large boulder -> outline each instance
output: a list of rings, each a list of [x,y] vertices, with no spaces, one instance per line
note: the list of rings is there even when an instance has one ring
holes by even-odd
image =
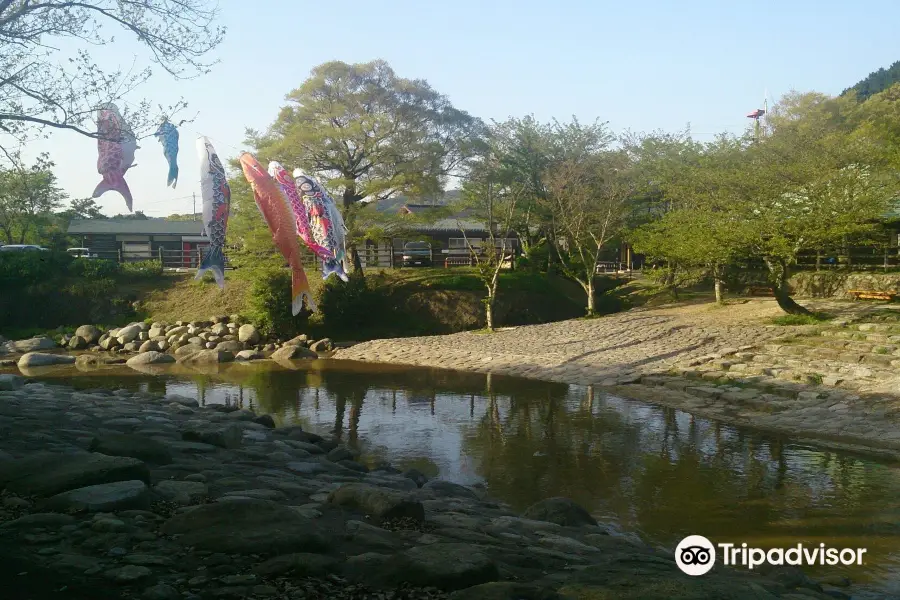
[[[235,361],[248,361],[257,360],[263,358],[262,354],[255,350],[243,350],[235,354]]]
[[[204,350],[204,348],[198,345],[190,345],[182,345],[177,347],[174,351],[174,356],[178,359],[180,359],[196,353],[200,352]]]
[[[253,569],[256,574],[264,577],[290,575],[297,577],[322,577],[340,571],[340,562],[335,558],[319,554],[307,553],[293,553],[277,556],[257,565]]]
[[[412,498],[406,493],[359,483],[347,483],[329,493],[328,502],[333,504],[358,510],[378,520],[387,520],[407,518],[420,522],[424,521],[424,507],[422,503]]]
[[[224,323],[217,323],[212,326],[210,330],[213,335],[219,336],[223,336],[229,334],[229,330],[228,326]]]
[[[105,365],[120,364],[126,362],[124,358],[116,358],[95,354],[82,354],[76,357],[75,366],[80,370],[84,370],[85,371],[98,368]]]
[[[223,426],[218,426],[212,425],[187,429],[182,432],[182,440],[190,442],[198,442],[215,446],[227,449],[233,449],[241,446],[243,437],[243,431],[241,427],[235,424]]]
[[[138,352],[143,353],[152,352],[159,352],[160,348],[157,341],[148,339],[141,344],[138,349]]]
[[[110,456],[98,453],[72,454],[49,453],[36,455],[21,459],[0,462],[0,490],[5,489],[18,494],[41,496],[49,496],[73,489],[106,483],[135,480],[150,483],[150,472],[146,464],[134,458]]]
[[[162,533],[180,535],[177,541],[185,547],[193,547],[199,550],[230,554],[251,554],[274,555],[303,552],[323,552],[329,549],[331,543],[321,534],[317,524],[288,507],[272,501],[247,498],[203,505],[171,518],[162,527]]]
[[[131,366],[135,366],[163,364],[176,362],[173,356],[156,351],[147,351],[127,359],[126,365]]]
[[[585,509],[570,499],[563,497],[553,497],[538,502],[529,507],[523,514],[524,518],[540,521],[545,521],[564,526],[578,526],[587,525],[596,526],[597,522]]]
[[[165,499],[184,506],[192,505],[201,503],[207,497],[209,493],[207,485],[201,482],[189,481],[163,480],[158,483],[153,489],[156,494]]]
[[[98,343],[101,348],[108,351],[120,346],[118,339],[112,336],[101,338]]]
[[[71,350],[82,350],[88,347],[89,343],[86,339],[78,335],[71,337],[66,345]]]
[[[188,333],[188,326],[177,326],[171,328],[166,331],[166,336],[170,338],[173,337],[178,337]]]
[[[89,344],[93,344],[97,343],[102,334],[101,330],[93,325],[82,325],[75,330],[75,335],[84,338]]]
[[[332,340],[329,338],[324,338],[313,343],[309,345],[310,350],[319,353],[332,351],[334,348]]]
[[[283,343],[283,345],[288,346],[288,345],[297,346],[304,346],[304,347],[308,346],[308,336],[304,334],[301,334]]]
[[[234,355],[230,352],[219,350],[220,349],[208,350],[204,349],[194,353],[188,354],[179,358],[178,361],[187,364],[216,364],[234,361]]]
[[[38,337],[22,340],[6,342],[6,348],[11,353],[27,353],[56,348],[59,345],[52,339],[45,336],[38,336]]]
[[[382,588],[392,588],[405,583],[415,587],[434,587],[446,591],[455,591],[498,580],[500,576],[498,566],[479,546],[462,543],[437,543],[429,545],[414,547],[392,556],[369,553],[348,559],[343,574],[352,581]]]
[[[104,434],[92,439],[89,445],[90,451],[110,456],[132,457],[150,463],[161,465],[166,465],[174,462],[171,453],[166,445],[149,437],[133,434]]]
[[[107,512],[132,509],[148,509],[150,504],[149,489],[144,481],[135,480],[93,485],[79,488],[58,494],[48,499],[43,505],[44,510],[57,510],[63,512],[71,510],[93,512]]]
[[[260,335],[256,327],[250,324],[244,324],[239,327],[238,332],[238,340],[249,345],[256,345],[260,340]]]
[[[285,346],[272,353],[271,358],[276,361],[283,360],[313,359],[318,358],[317,354],[306,348],[301,346]]]
[[[429,490],[440,496],[456,497],[477,500],[479,499],[478,495],[470,488],[452,482],[441,480],[432,480],[425,483],[421,488]]]
[[[244,344],[238,341],[223,341],[213,345],[216,350],[228,352],[235,354],[240,352],[244,350]]]
[[[115,337],[118,339],[119,343],[123,345],[127,343],[135,341],[138,337],[142,330],[141,326],[137,324],[133,324],[119,329]]]
[[[64,364],[75,364],[76,358],[72,356],[57,354],[50,354],[35,352],[30,352],[20,357],[17,363],[18,368],[25,368]]]
[[[24,384],[24,380],[21,376],[10,374],[0,374],[0,391],[14,391],[20,389]]]

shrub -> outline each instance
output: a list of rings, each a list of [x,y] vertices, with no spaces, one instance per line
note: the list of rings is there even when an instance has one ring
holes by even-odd
[[[87,279],[105,279],[114,278],[119,272],[119,265],[115,261],[79,258],[73,260],[69,266],[68,271],[70,275]]]
[[[252,282],[248,299],[248,317],[259,329],[265,335],[278,335],[282,337],[291,337],[299,333],[308,321],[308,314],[305,310],[295,317],[291,314],[291,274],[289,270],[283,269],[261,269],[251,273]]]
[[[128,262],[122,264],[121,269],[122,274],[131,279],[143,279],[157,277],[163,275],[163,267],[161,261],[149,260],[148,261]]]
[[[37,251],[28,252],[0,252],[0,288],[6,289],[19,288],[48,281],[64,272],[73,259],[65,253]]]
[[[373,319],[387,320],[392,312],[388,293],[383,287],[374,285],[365,278],[353,272],[348,282],[343,282],[332,276],[323,283],[319,296],[318,304],[324,324],[329,330],[346,331],[363,328],[372,328]]]

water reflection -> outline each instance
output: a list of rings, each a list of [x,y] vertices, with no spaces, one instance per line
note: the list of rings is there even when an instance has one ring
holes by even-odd
[[[177,365],[154,377],[120,368],[88,374],[70,370],[51,372],[80,387],[124,387],[131,390],[196,396],[202,403],[230,403],[279,415],[284,422],[298,422],[313,430],[328,431],[362,450],[371,461],[384,460],[464,484],[484,482],[493,495],[521,509],[542,498],[558,495],[571,497],[599,517],[671,549],[686,534],[701,534],[718,541],[769,547],[809,544],[868,548],[866,567],[842,567],[852,580],[869,580],[876,597],[898,593],[897,525],[900,514],[900,471],[893,465],[793,443],[790,439],[767,436],[694,417],[687,413],[603,394],[591,388],[484,375],[317,360],[306,370],[288,370],[272,364],[223,366],[214,374],[202,374]]]

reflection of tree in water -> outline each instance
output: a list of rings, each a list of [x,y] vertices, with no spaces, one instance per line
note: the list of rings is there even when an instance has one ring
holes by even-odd
[[[672,543],[689,532],[730,539],[794,539],[793,543],[810,536],[832,540],[837,536],[859,536],[870,522],[886,531],[888,518],[895,523],[900,507],[896,500],[900,479],[893,469],[822,451],[808,451],[786,446],[783,439],[751,434],[670,409],[654,408],[633,419],[627,417],[628,412],[588,388],[579,399],[562,394],[521,391],[511,395],[489,394],[481,420],[464,431],[464,450],[477,459],[477,473],[484,477],[491,493],[521,509],[544,497],[563,495],[574,499],[598,515],[605,514],[652,539]]]

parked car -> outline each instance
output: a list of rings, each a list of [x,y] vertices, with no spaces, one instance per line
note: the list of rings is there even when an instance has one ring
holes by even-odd
[[[8,245],[0,246],[0,251],[6,252],[25,251],[48,251],[48,249],[37,245],[17,244]]]
[[[432,252],[430,244],[426,242],[409,242],[404,245],[401,261],[401,265],[405,267],[410,266],[431,266],[432,262]]]
[[[70,248],[66,250],[69,255],[78,258],[96,258],[99,256],[96,254],[91,254],[90,249],[88,248]]]

